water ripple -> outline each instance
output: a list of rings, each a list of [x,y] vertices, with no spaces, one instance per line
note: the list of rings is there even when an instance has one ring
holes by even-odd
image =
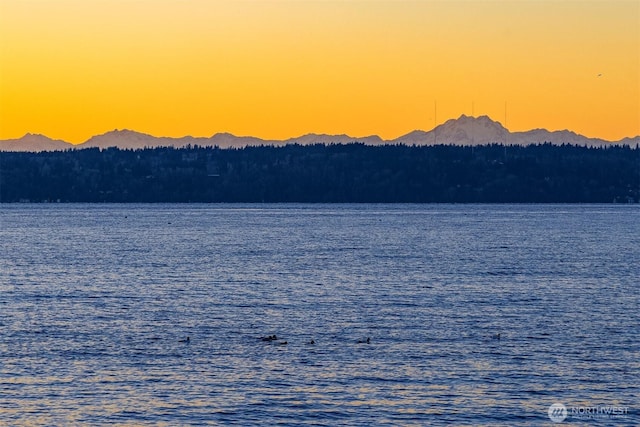
[[[549,423],[547,408],[557,401],[568,407],[610,405],[630,408],[626,418],[585,420],[590,424],[639,425],[640,319],[639,268],[635,260],[640,259],[639,209],[627,206],[265,205],[2,205],[0,212],[0,425],[330,425],[537,425]],[[275,341],[259,339],[277,334]]]

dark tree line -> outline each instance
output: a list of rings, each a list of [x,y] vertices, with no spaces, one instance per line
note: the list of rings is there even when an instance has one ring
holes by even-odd
[[[360,144],[318,145],[307,146],[291,145],[283,147],[250,147],[239,149],[193,147],[180,149],[162,148],[138,150],[90,149],[35,153],[11,152],[0,153],[0,202],[32,201],[93,202],[448,202],[601,203],[640,201],[640,150],[627,147],[592,148],[544,144],[525,147],[494,145],[471,147],[447,146],[420,147],[399,145],[371,146]]]

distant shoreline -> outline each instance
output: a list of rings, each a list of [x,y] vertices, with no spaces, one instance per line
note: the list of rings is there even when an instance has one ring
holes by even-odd
[[[34,153],[6,152],[0,154],[0,202],[199,203],[530,203],[640,203],[640,150],[624,147],[593,148],[545,144],[525,147],[492,145],[470,147],[454,146],[424,146],[345,144],[327,145],[302,145],[250,147],[238,149],[202,148],[159,148],[138,150],[94,149]]]

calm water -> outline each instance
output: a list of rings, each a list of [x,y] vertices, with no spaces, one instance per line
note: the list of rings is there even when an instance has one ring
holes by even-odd
[[[563,403],[570,413],[566,421],[590,425],[640,425],[640,210],[637,206],[437,205],[1,205],[0,210],[0,425],[298,425],[551,425],[547,410],[552,403]],[[626,407],[629,412],[618,418],[577,418],[570,409],[599,405]],[[279,340],[265,343],[259,338],[274,334]]]

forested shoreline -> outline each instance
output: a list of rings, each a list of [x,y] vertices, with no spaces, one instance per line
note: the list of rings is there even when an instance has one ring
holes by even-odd
[[[137,150],[105,149],[87,149],[34,153],[0,152],[0,202],[219,202],[418,203],[636,203],[640,201],[640,150],[625,146],[598,148],[545,144],[522,146],[487,145],[474,147],[385,145],[375,146],[354,144],[268,146],[222,149],[214,147],[156,148]]]

